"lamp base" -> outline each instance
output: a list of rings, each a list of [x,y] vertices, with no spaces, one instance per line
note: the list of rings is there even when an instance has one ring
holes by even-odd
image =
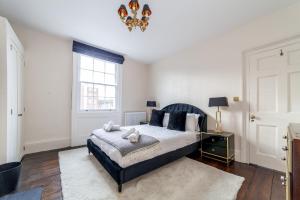
[[[216,113],[216,123],[215,132],[218,133],[222,133],[223,131],[221,121],[221,113],[218,108],[218,111]]]
[[[217,133],[223,133],[223,130],[214,129],[216,130],[213,130]]]
[[[146,116],[146,121],[149,122],[150,122],[153,108],[147,107]]]
[[[221,124],[217,124],[216,122],[216,127],[215,132],[218,133],[222,133],[223,131],[222,126],[221,128]]]

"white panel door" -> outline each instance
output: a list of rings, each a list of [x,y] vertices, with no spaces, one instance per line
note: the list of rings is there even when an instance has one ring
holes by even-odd
[[[282,138],[286,131],[287,125],[291,122],[300,122],[300,49],[300,43],[296,43],[279,48],[261,52],[250,56],[249,61],[249,97],[250,101],[249,126],[250,152],[250,163],[277,170],[284,171],[285,167],[285,163],[280,159],[286,154],[282,151],[282,147],[285,143]]]

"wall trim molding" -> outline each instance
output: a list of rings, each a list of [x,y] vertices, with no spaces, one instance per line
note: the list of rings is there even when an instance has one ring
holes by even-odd
[[[70,146],[70,138],[61,138],[59,139],[49,140],[45,140],[37,141],[29,143],[25,143],[24,146],[25,148],[24,155],[34,153],[45,151],[46,151],[68,147]]]

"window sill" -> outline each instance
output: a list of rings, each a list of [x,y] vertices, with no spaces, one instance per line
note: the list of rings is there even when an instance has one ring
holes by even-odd
[[[75,113],[73,113],[79,117],[85,118],[86,117],[90,118],[93,117],[103,117],[112,116],[121,115],[121,111],[115,110],[117,111],[78,111]]]

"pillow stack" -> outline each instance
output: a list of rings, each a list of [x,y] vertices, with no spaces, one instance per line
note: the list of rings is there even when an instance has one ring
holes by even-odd
[[[186,131],[195,131],[199,130],[198,123],[198,122],[200,115],[198,114],[189,113],[182,111],[173,112],[169,113],[165,113],[165,111],[155,110],[152,111],[151,119],[149,124],[153,126],[166,127],[171,130]]]

